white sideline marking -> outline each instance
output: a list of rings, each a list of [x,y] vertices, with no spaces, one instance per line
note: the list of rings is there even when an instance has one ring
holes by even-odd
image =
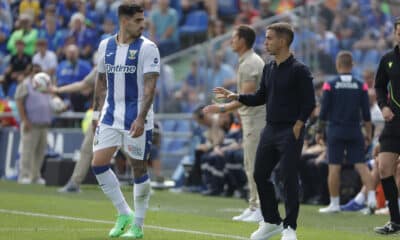
[[[67,220],[74,221],[82,222],[99,223],[108,224],[112,224],[115,222],[110,221],[91,219],[66,216],[58,215],[53,215],[41,213],[37,213],[21,211],[4,209],[0,209],[0,213],[1,213],[30,216],[57,219]],[[203,235],[215,237],[219,237],[229,239],[235,239],[246,240],[249,238],[246,238],[238,236],[222,234],[205,232],[191,230],[179,229],[165,227],[150,225],[145,225],[145,228],[147,228],[165,231],[170,232],[175,232],[192,234],[197,235]]]

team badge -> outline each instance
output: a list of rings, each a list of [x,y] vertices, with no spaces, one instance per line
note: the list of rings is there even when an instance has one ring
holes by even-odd
[[[393,64],[393,62],[392,61],[388,62],[389,69],[390,68],[391,68]]]
[[[128,59],[133,60],[137,57],[135,56],[137,52],[137,50],[129,50]]]

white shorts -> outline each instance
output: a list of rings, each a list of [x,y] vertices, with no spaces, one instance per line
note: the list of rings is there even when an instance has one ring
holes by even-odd
[[[104,124],[101,124],[97,126],[93,141],[93,152],[103,149],[113,147],[118,147],[125,154],[134,159],[139,160],[148,160],[150,152],[150,148],[152,143],[152,130],[148,130],[140,136],[136,138],[132,138],[127,130],[116,129]]]

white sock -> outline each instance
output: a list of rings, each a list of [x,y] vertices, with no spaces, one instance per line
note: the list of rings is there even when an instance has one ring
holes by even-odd
[[[371,190],[373,191],[368,191],[368,199],[367,201],[368,207],[374,207],[375,209],[376,205],[376,196],[375,191]]]
[[[340,198],[338,197],[330,197],[330,205],[335,206],[339,206],[340,200]]]
[[[147,176],[147,179],[142,177],[144,181],[138,182],[135,180],[134,188],[133,193],[134,200],[135,214],[135,224],[138,226],[142,227],[147,209],[149,204],[151,186],[150,188],[150,180]]]
[[[113,204],[117,209],[119,214],[126,215],[131,214],[132,212],[123,195],[120,188],[119,182],[113,171],[109,169],[99,174],[95,175],[98,182],[105,195],[111,200]]]
[[[354,199],[355,202],[360,205],[363,205],[365,201],[365,194],[363,192],[359,192]]]

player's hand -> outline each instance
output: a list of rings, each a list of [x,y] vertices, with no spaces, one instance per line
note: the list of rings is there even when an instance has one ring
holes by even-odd
[[[141,118],[136,118],[134,122],[132,123],[129,134],[134,138],[138,137],[142,135],[144,131],[144,128],[145,120]]]
[[[385,121],[387,122],[392,120],[394,116],[394,115],[392,111],[389,107],[384,107],[382,110],[382,114]]]
[[[211,104],[213,105],[209,105],[203,108],[202,112],[206,114],[209,113],[219,113],[220,111],[220,107],[216,104]]]
[[[217,99],[222,99],[237,100],[239,96],[239,95],[222,87],[217,87],[213,89],[213,93],[215,94]]]

